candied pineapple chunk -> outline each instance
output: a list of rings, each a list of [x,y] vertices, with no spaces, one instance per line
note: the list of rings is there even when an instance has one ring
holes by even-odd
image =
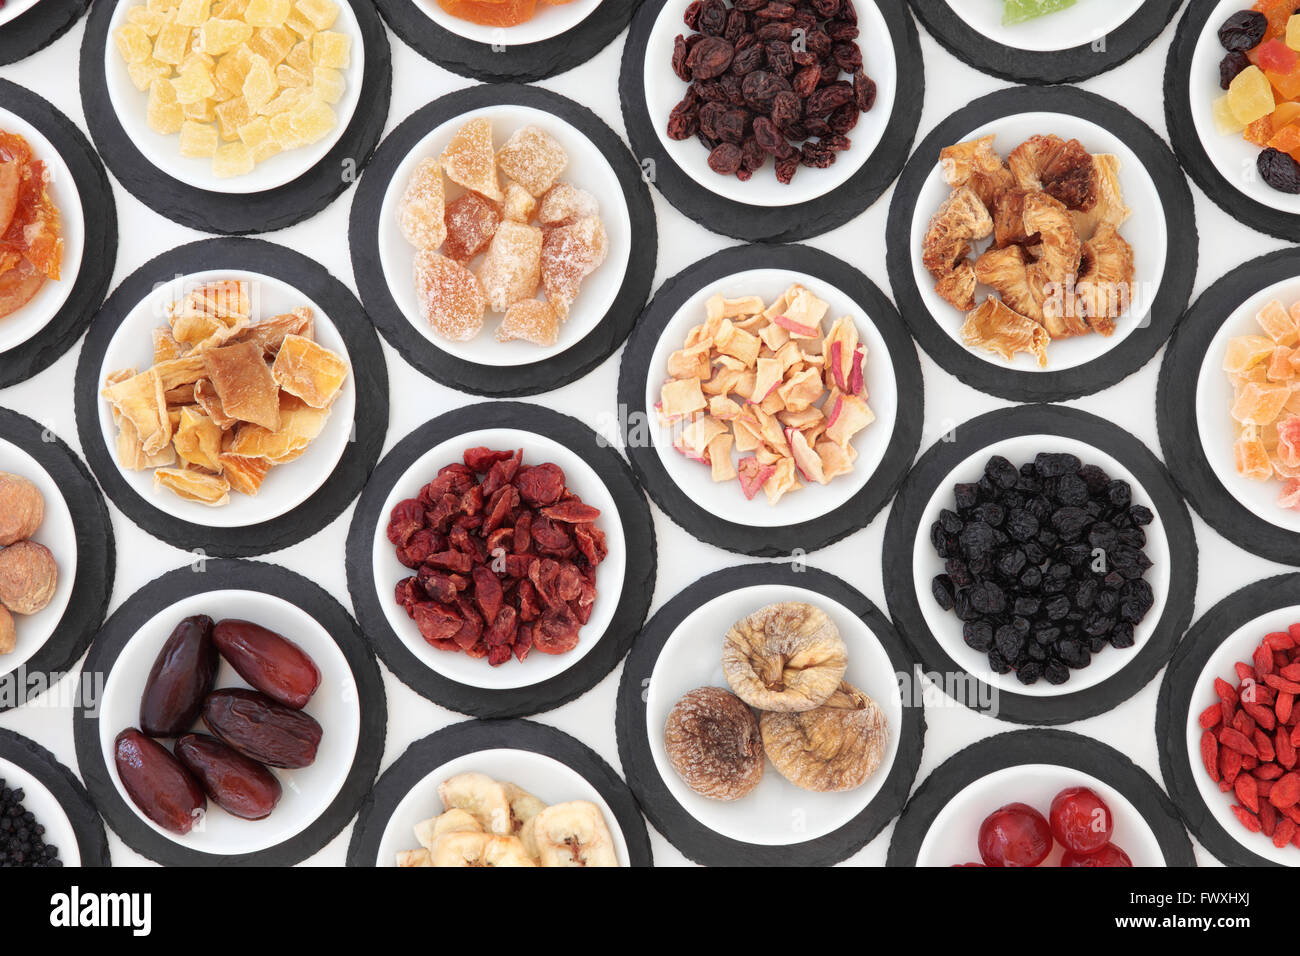
[[[145,63],[133,64],[128,64],[127,68],[129,76],[137,89],[142,92],[148,91],[155,79],[165,79],[170,76],[171,68],[167,65],[151,60]]]
[[[289,150],[301,147],[305,142],[297,131],[293,128],[292,115],[288,112],[282,112],[270,116],[270,122],[272,137],[282,150]]]
[[[239,129],[239,136],[241,140],[253,153],[255,162],[259,162],[279,152],[280,147],[273,138],[268,117],[260,116]]]
[[[248,24],[257,27],[278,27],[284,24],[289,15],[291,8],[291,0],[250,0],[243,16]]]
[[[142,28],[147,36],[152,37],[156,36],[166,21],[166,16],[163,12],[150,10],[146,7],[135,7],[127,12],[127,21]]]
[[[333,31],[323,31],[312,36],[311,54],[313,65],[320,67],[340,69],[347,67],[350,62],[351,37],[346,34]]]
[[[215,111],[220,127],[221,138],[227,142],[232,142],[238,139],[238,130],[252,120],[252,115],[247,103],[241,95],[216,106]]]
[[[287,89],[299,89],[311,85],[311,78],[305,74],[299,72],[286,64],[282,63],[276,67],[276,79],[281,87]]]
[[[253,27],[238,20],[226,19],[210,19],[200,27],[200,39],[201,49],[210,55],[217,56],[224,54],[247,42],[253,36]]]
[[[297,41],[292,32],[281,26],[270,28],[264,28],[257,30],[253,38],[247,46],[250,51],[266,58],[269,63],[274,66],[283,62]]]
[[[229,178],[246,174],[252,171],[255,165],[254,153],[242,142],[235,142],[222,144],[216,151],[213,157],[212,170],[214,175],[220,178]]]
[[[114,41],[124,60],[129,64],[139,64],[146,63],[152,58],[153,44],[145,30],[140,26],[128,22],[114,31]]]
[[[328,104],[321,102],[313,102],[302,109],[292,114],[292,128],[302,138],[303,142],[308,144],[317,142],[327,136],[337,123],[337,119],[333,109]]]
[[[212,0],[181,0],[176,13],[176,21],[179,25],[187,27],[199,27],[208,20],[211,12]]]
[[[174,65],[178,65],[182,62],[191,42],[191,28],[185,27],[174,22],[163,24],[153,46],[153,58],[161,62]]]
[[[167,135],[180,132],[184,122],[183,110],[176,98],[176,92],[171,82],[160,77],[151,84],[146,116],[148,124],[155,132]]]
[[[265,57],[254,54],[246,77],[242,87],[242,95],[251,113],[261,112],[263,108],[274,96],[278,90],[278,84],[273,69]]]
[[[183,67],[178,76],[171,81],[178,102],[183,105],[189,105],[208,100],[215,94],[216,89],[211,72],[202,61],[193,61],[187,66]]]
[[[333,0],[298,0],[294,5],[295,10],[318,30],[328,30],[336,21],[339,13],[338,6]]]
[[[180,152],[182,156],[194,158],[212,157],[218,148],[219,140],[217,129],[212,124],[187,120],[183,123],[180,133]]]
[[[336,104],[341,100],[346,87],[346,82],[342,73],[336,69],[321,67],[315,67],[313,71],[311,82],[312,89],[315,96],[322,101],[329,104]]]

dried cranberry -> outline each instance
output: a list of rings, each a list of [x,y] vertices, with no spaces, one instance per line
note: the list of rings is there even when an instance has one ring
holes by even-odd
[[[1245,52],[1257,46],[1263,39],[1267,30],[1268,22],[1265,14],[1252,10],[1241,10],[1228,17],[1217,33],[1223,48],[1231,52]]]
[[[1266,184],[1277,191],[1293,194],[1300,194],[1300,165],[1288,154],[1272,148],[1266,148],[1258,155],[1257,166],[1260,175]]]

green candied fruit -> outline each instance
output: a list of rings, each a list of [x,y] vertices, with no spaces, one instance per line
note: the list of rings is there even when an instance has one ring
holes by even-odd
[[[1002,22],[1005,27],[1017,24],[1045,15],[1063,10],[1073,6],[1076,0],[1005,0],[1003,17]]]

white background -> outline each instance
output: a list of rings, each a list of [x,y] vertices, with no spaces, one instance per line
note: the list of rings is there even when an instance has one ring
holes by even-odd
[[[1163,72],[1177,17],[1145,52],[1116,69],[1080,85],[1119,102],[1166,137],[1162,97]],[[1196,294],[1241,262],[1285,245],[1234,221],[1193,186],[1201,242]],[[973,97],[1010,85],[957,62],[919,27],[926,70],[925,102],[918,139]],[[84,25],[79,24],[55,44],[27,60],[0,68],[0,76],[38,91],[85,130],[75,71]],[[1067,727],[1115,746],[1160,780],[1154,725],[1156,699],[1162,674],[1132,699],[1109,713]],[[79,345],[39,376],[0,392],[0,403],[41,421],[79,451],[71,393]],[[749,560],[700,543],[655,508],[660,564],[652,612],[701,575]],[[471,401],[470,397],[436,384],[410,367],[384,343],[391,385],[390,425],[384,451],[430,417]],[[1253,556],[1224,541],[1194,515],[1201,557],[1196,616],[1242,585],[1289,569]],[[114,183],[121,238],[113,286],[150,258],[202,235],[163,219]],[[159,574],[189,562],[189,555],[160,542],[134,526],[110,504],[119,555],[110,611]],[[1159,454],[1155,417],[1155,385],[1161,355],[1116,387],[1069,404],[1122,423]],[[346,233],[353,189],[313,219],[265,237],[312,256],[354,289]],[[582,739],[619,769],[613,717],[620,667],[582,698],[535,718]],[[538,84],[587,104],[623,136],[624,131],[616,84],[626,33],[584,65]],[[846,259],[887,292],[884,229],[892,188],[869,210],[846,225],[807,243]],[[432,98],[473,83],[433,65],[390,34],[395,79],[387,132]],[[886,511],[862,531],[808,558],[808,562],[844,578],[885,609],[879,561]],[[921,353],[926,389],[925,449],[957,422],[1008,404],[959,384]],[[735,242],[691,222],[655,193],[660,252],[655,287],[688,265]],[[349,607],[344,572],[344,544],[351,508],[316,536],[289,549],[265,557],[317,580]],[[462,718],[420,697],[385,671],[390,716],[383,763],[385,769],[416,739]],[[928,733],[918,783],[945,759],[979,738],[1018,728],[953,705],[927,709]],[[38,701],[0,716],[0,725],[34,738],[76,769],[70,710]],[[621,350],[582,380],[532,400],[590,421],[595,408],[613,412]],[[859,865],[883,865],[893,825],[847,862]],[[352,825],[307,862],[322,865],[342,865]],[[686,858],[652,829],[653,852],[658,865],[682,865]],[[109,831],[113,860],[116,865],[148,863]],[[71,686],[57,686],[52,694],[71,699]],[[1198,847],[1198,861],[1213,865],[1213,859]]]

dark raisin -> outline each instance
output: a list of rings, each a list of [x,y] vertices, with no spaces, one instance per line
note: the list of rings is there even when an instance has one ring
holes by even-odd
[[[769,113],[774,99],[781,92],[790,90],[790,85],[784,78],[763,70],[757,70],[746,75],[742,82],[742,93],[745,103],[752,109],[760,113]]]
[[[692,48],[687,58],[686,64],[694,80],[708,80],[722,75],[730,66],[734,53],[734,46],[726,40],[716,36],[707,36]]]
[[[1251,65],[1249,59],[1244,52],[1228,52],[1221,61],[1219,66],[1220,86],[1225,91],[1229,89],[1232,81],[1240,73]]]
[[[1018,680],[1022,683],[1027,685],[1035,683],[1043,676],[1044,670],[1043,665],[1036,661],[1030,661],[1017,669],[1016,674]]]
[[[1276,191],[1292,194],[1300,193],[1300,165],[1288,154],[1273,148],[1266,148],[1259,153],[1257,160],[1257,169],[1264,182]]]
[[[743,157],[739,146],[732,143],[720,143],[712,149],[708,157],[708,165],[714,172],[725,175],[732,175],[741,169]]]
[[[710,36],[720,37],[725,31],[728,18],[728,10],[723,0],[705,0],[700,11],[696,28],[700,32]]]
[[[963,623],[963,639],[966,644],[973,649],[980,652],[985,652],[992,646],[994,638],[994,627],[985,620],[974,620]]]
[[[876,99],[877,89],[875,82],[863,72],[854,73],[853,82],[853,89],[857,106],[863,113],[871,110]]]
[[[1241,10],[1228,17],[1218,31],[1218,36],[1224,49],[1233,52],[1245,52],[1257,46],[1263,39],[1267,30],[1268,22],[1265,14],[1252,10]]]

